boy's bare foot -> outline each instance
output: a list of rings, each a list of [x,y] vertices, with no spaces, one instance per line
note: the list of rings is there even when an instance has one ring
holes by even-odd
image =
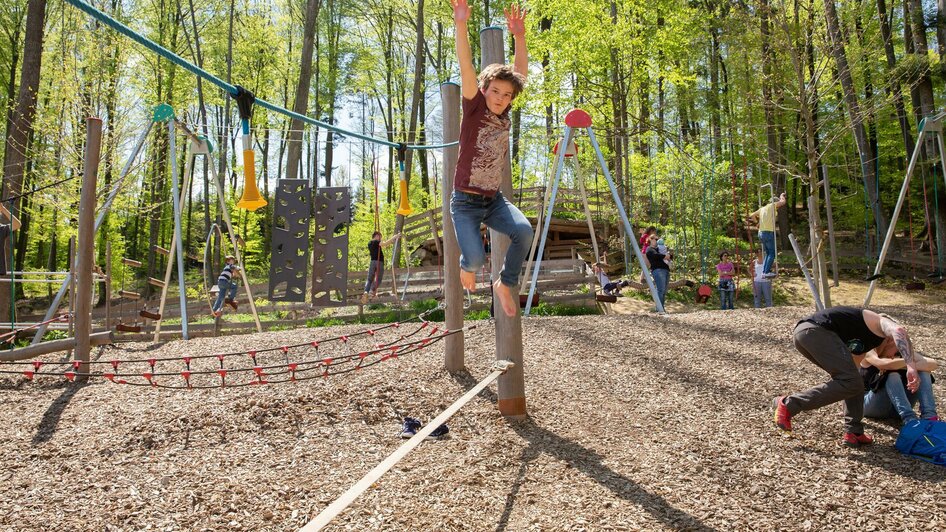
[[[460,271],[460,277],[461,285],[466,289],[470,291],[474,291],[476,286],[476,272],[469,272],[462,269]]]
[[[497,280],[493,285],[493,293],[499,300],[505,314],[510,317],[514,317],[516,315],[517,307],[517,301],[514,301],[514,297],[510,288],[502,283],[501,280]]]

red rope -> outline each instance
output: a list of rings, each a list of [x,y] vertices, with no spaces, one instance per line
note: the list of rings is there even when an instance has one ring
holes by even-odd
[[[82,361],[54,363],[49,365],[69,364],[71,368],[63,372],[39,370],[45,364],[40,361],[28,362],[35,368],[31,371],[16,371],[0,370],[0,374],[15,374],[24,376],[28,381],[37,376],[52,376],[63,377],[72,382],[78,377],[103,378],[115,384],[172,389],[208,389],[226,387],[236,387],[304,381],[352,372],[379,364],[387,360],[422,350],[450,335],[476,328],[472,325],[462,329],[451,330],[432,327],[425,337],[397,345],[386,345],[378,344],[375,348],[340,357],[266,365],[257,364],[255,358],[253,366],[227,369],[222,367],[223,358],[217,355],[221,363],[221,369],[209,370],[190,370],[190,360],[195,357],[185,357],[181,359],[187,366],[186,370],[171,372],[155,372],[154,367],[158,359],[139,360],[134,362],[147,362],[152,370],[139,373],[101,372],[79,372]],[[201,375],[217,375],[220,380],[219,385],[194,384],[191,379]],[[226,379],[227,375],[251,373],[250,380],[227,384]],[[158,378],[182,378],[183,384],[171,385],[157,382]],[[112,361],[113,368],[117,369],[118,363]],[[345,365],[349,366],[341,369],[330,370]],[[141,380],[127,380],[133,378]]]

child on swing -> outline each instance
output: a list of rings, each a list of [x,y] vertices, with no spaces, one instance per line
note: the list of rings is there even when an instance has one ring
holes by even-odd
[[[504,11],[508,28],[515,41],[515,65],[487,65],[478,76],[474,68],[467,25],[471,12],[467,0],[451,0],[455,20],[457,54],[461,77],[462,106],[463,110],[459,141],[459,152],[450,207],[460,251],[460,283],[468,290],[475,290],[477,272],[486,261],[480,234],[481,223],[511,239],[500,277],[492,286],[506,316],[515,316],[519,304],[514,299],[518,292],[518,280],[522,264],[529,250],[533,233],[530,222],[500,191],[504,166],[508,156],[511,102],[524,88],[527,70],[527,55],[524,19],[527,12],[514,4]]]
[[[236,263],[236,258],[232,255],[225,256],[225,265],[217,280],[219,289],[216,300],[212,307],[212,315],[216,318],[220,317],[223,313],[222,308],[224,303],[229,304],[235,311],[239,307],[235,300],[238,287],[237,283],[233,279],[233,274],[239,272],[240,268]]]

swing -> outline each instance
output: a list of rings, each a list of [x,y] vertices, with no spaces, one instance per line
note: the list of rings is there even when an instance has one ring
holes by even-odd
[[[125,299],[137,301],[140,300],[141,295],[137,292],[125,290],[125,270],[123,267],[121,279],[121,287],[119,291],[120,303],[118,323],[115,325],[115,329],[120,332],[140,333],[142,329],[137,320],[130,324],[124,322],[124,303]],[[122,264],[132,267],[141,267],[142,262],[127,258],[122,258]]]
[[[908,291],[918,291],[925,290],[925,283],[916,278],[916,264],[912,259],[916,254],[912,224],[913,215],[911,207],[911,199],[908,192],[906,199],[906,207],[908,215],[908,230],[910,239],[911,263],[911,268],[912,280],[905,283],[904,288]]]

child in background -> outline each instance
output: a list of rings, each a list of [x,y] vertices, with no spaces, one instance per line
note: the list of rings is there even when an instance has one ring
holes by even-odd
[[[621,280],[614,282],[612,282],[607,274],[604,270],[604,265],[600,263],[595,263],[593,266],[593,270],[602,288],[602,293],[606,295],[622,296],[621,289],[629,285],[628,280]]]
[[[216,318],[222,316],[222,307],[224,303],[228,304],[236,311],[238,306],[235,300],[238,287],[237,283],[233,279],[233,274],[240,272],[240,267],[236,265],[236,259],[232,254],[225,257],[225,265],[218,278],[218,290],[217,298],[212,307],[212,315]]]
[[[728,253],[724,252],[719,255],[720,261],[716,266],[719,276],[718,286],[720,294],[721,310],[733,309],[733,299],[735,288],[733,277],[735,272],[735,268],[729,257]]]
[[[456,30],[457,57],[460,70],[463,115],[460,128],[459,152],[450,207],[460,251],[461,285],[468,290],[475,290],[476,274],[486,260],[479,229],[482,224],[509,237],[511,241],[505,256],[503,270],[492,288],[507,316],[515,316],[519,306],[515,298],[518,293],[518,282],[522,264],[529,251],[533,234],[531,223],[500,191],[505,165],[508,158],[511,103],[522,90],[526,81],[528,62],[524,20],[527,12],[514,4],[505,10],[507,26],[515,42],[515,65],[486,64],[478,76],[474,67],[467,25],[471,12],[467,0],[451,0]]]
[[[772,282],[770,277],[764,275],[764,261],[762,248],[756,250],[756,256],[752,263],[754,304],[755,308],[762,308],[762,303],[767,308],[772,306]]]
[[[383,250],[401,237],[400,233],[394,235],[386,241],[382,241],[382,233],[379,231],[375,231],[367,245],[370,259],[369,268],[363,293],[361,297],[361,303],[366,304],[369,298],[376,298],[378,288],[383,279],[385,258]]]

